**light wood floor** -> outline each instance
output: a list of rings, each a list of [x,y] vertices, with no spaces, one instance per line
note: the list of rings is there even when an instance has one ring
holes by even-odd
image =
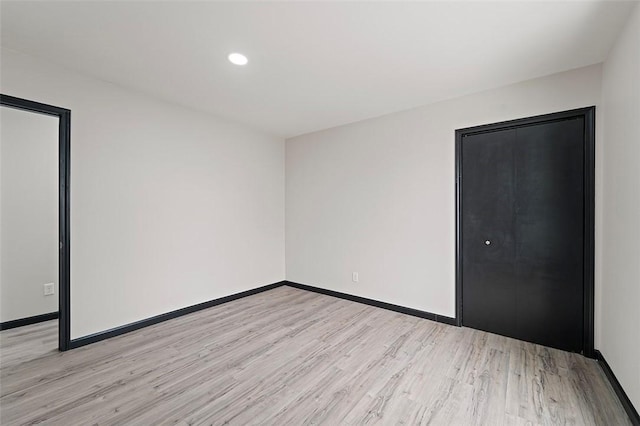
[[[3,425],[42,423],[54,425],[126,424],[145,425],[170,424],[357,424],[512,425],[545,424],[625,425],[631,423],[596,362],[581,356],[466,328],[459,328],[288,287],[278,288],[65,353],[56,352],[56,321],[1,332],[0,421]]]

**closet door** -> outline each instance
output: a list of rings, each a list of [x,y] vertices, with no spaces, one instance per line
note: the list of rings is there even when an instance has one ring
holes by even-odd
[[[581,117],[512,127],[508,129],[468,135],[462,139],[461,152],[462,157],[461,220],[462,244],[462,311],[463,325],[566,350],[581,351],[583,338],[584,262],[584,121]]]
[[[463,268],[464,290],[463,304],[464,310],[463,315],[464,325],[509,336],[517,336],[516,317],[517,289],[515,279],[515,241],[514,236],[515,226],[514,217],[515,197],[514,162],[516,130],[504,130],[464,137],[462,155],[462,164],[464,175],[464,185],[462,195]]]
[[[516,320],[519,338],[549,346],[574,351],[581,350],[583,331],[583,253],[584,203],[583,164],[584,152],[583,119],[579,118],[529,126],[517,129],[515,152],[515,236],[516,244],[514,281],[517,285]]]

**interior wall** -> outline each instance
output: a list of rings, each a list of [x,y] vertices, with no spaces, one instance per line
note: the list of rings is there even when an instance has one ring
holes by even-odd
[[[1,53],[2,93],[71,109],[71,336],[75,338],[102,331],[177,309],[283,280],[284,276],[284,141],[191,109],[168,103],[98,80],[78,74],[48,62],[3,49]]]
[[[640,410],[640,189],[640,86],[640,7],[636,6],[603,66],[604,142],[604,195],[601,342],[599,348],[636,408]]]
[[[451,317],[455,317],[455,145],[454,133],[456,129],[600,104],[601,90],[601,65],[594,65],[468,96],[293,138],[286,141],[286,275],[288,280],[387,302]],[[597,204],[600,204],[600,171],[598,167],[596,181]],[[352,282],[352,272],[359,272],[359,283]],[[596,260],[596,278],[599,272],[599,256]],[[600,118],[596,111],[597,129]],[[599,224],[595,237],[599,239]]]
[[[0,112],[0,322],[4,322],[58,311],[57,283],[58,279],[58,118],[10,108],[2,106]],[[44,296],[45,283],[54,283],[55,294]]]

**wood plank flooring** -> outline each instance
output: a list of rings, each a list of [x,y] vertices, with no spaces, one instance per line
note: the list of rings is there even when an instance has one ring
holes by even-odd
[[[327,296],[288,287],[281,287],[65,353],[56,352],[56,321],[0,332],[0,424],[5,425],[33,424],[64,425],[264,424],[271,425],[299,424],[356,425],[364,424],[501,425],[573,424],[578,425],[625,425],[631,423],[596,362],[581,356],[467,328],[459,328]]]

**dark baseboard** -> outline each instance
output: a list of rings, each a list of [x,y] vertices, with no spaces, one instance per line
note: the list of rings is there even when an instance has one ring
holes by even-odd
[[[277,283],[271,284],[209,301],[179,309],[142,320],[83,337],[71,340],[69,349],[73,349],[130,332],[162,322],[195,312],[225,303],[279,287],[286,284],[285,280]]]
[[[362,297],[334,291],[308,285],[285,281],[285,285],[300,289],[314,292],[339,298],[385,309],[430,320],[452,325],[457,325],[455,318],[439,315],[432,313],[410,308],[379,301]]]
[[[628,415],[633,425],[640,426],[640,415],[626,394],[623,388],[610,367],[603,355],[599,350],[595,350],[595,354],[598,361],[604,372],[611,384],[615,392]]]
[[[13,320],[0,323],[0,330],[5,330],[37,323],[56,319],[60,316],[58,311],[49,313]]]

